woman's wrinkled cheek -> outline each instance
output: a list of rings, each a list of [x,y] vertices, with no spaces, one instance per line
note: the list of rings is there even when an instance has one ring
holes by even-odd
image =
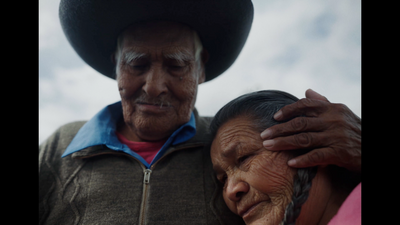
[[[277,224],[283,219],[285,210],[287,206],[290,202],[292,197],[293,177],[295,173],[295,170],[288,167],[287,162],[288,156],[267,152],[267,154],[261,154],[253,159],[251,167],[248,172],[249,182],[251,182],[253,187],[261,193],[267,194],[270,199],[270,203],[265,208],[263,212],[256,224]]]
[[[252,165],[251,173],[252,173],[251,177],[254,177],[253,182],[257,189],[264,193],[268,193],[273,201],[275,196],[280,196],[291,199],[292,190],[293,182],[293,177],[295,173],[295,170],[288,167],[287,164],[287,157],[282,157],[277,154],[266,154],[260,156],[253,160]]]

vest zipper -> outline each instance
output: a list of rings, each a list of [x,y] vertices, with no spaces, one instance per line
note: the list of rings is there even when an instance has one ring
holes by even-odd
[[[89,156],[79,157],[80,158],[87,158],[98,155],[108,154],[121,155],[125,155],[135,160],[139,163],[143,170],[144,175],[143,182],[143,191],[141,204],[139,222],[140,225],[144,225],[145,223],[145,217],[147,202],[148,194],[150,186],[150,179],[152,171],[153,168],[154,170],[155,165],[163,159],[168,155],[174,152],[181,150],[186,149],[203,146],[203,144],[194,144],[190,145],[182,146],[178,148],[165,154],[158,160],[148,169],[137,159],[136,158],[125,153],[111,153],[109,152],[105,153],[101,153]]]
[[[148,191],[149,187],[150,178],[152,170],[150,169],[144,169],[143,190],[142,200],[141,205],[140,217],[139,220],[141,225],[145,225],[145,221],[146,205],[148,195]]]
[[[152,170],[148,169],[145,169],[144,174],[144,182],[143,180],[144,184],[148,184],[150,180],[150,177]]]
[[[143,183],[143,192],[141,205],[139,223],[141,225],[145,225],[146,201],[147,203],[148,194],[150,183],[150,178],[152,171],[152,170],[156,164],[168,155],[172,153],[180,150],[187,149],[193,147],[198,147],[202,145],[194,145],[192,146],[188,146],[180,148],[175,149],[175,150],[163,155],[163,156],[152,165],[151,165],[150,169],[145,169],[143,170],[144,174]],[[140,161],[135,158],[140,164],[142,167],[143,169],[144,167],[144,166]]]

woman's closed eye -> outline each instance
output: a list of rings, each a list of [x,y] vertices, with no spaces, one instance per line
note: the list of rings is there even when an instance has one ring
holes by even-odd
[[[254,155],[252,154],[247,154],[249,155],[244,155],[238,158],[237,161],[237,165],[239,169],[243,171],[247,171],[251,166],[252,159]]]
[[[238,158],[238,164],[240,165],[248,161],[251,157],[251,155],[245,155]]]

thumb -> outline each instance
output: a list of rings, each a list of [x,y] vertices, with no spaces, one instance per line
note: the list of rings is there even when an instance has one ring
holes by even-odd
[[[306,98],[310,98],[312,99],[324,101],[329,102],[329,100],[327,98],[323,96],[311,89],[309,89],[305,92]]]

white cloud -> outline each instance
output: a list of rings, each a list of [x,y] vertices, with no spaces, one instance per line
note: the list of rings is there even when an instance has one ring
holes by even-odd
[[[94,116],[96,113],[107,105],[120,100],[116,81],[99,74],[89,66],[68,69],[62,68],[55,68],[52,79],[47,79],[43,78],[39,80],[39,144],[60,126],[66,123],[79,120],[87,120]]]
[[[48,0],[40,0],[39,3],[39,50],[47,48],[51,48],[57,46],[60,42],[60,38],[63,34],[61,28],[58,17],[58,6],[60,1]]]
[[[212,115],[228,101],[246,92],[264,89],[277,89],[289,92],[300,98],[304,97],[305,90],[311,88],[326,96],[332,102],[340,102],[345,104],[357,114],[361,116],[361,76],[360,57],[361,53],[360,36],[360,2],[346,1],[269,1],[263,10],[256,10],[252,29],[247,42],[241,54],[233,66],[221,76],[210,82],[200,85],[198,101],[197,105],[201,114]],[[260,1],[253,1],[256,9]]]

